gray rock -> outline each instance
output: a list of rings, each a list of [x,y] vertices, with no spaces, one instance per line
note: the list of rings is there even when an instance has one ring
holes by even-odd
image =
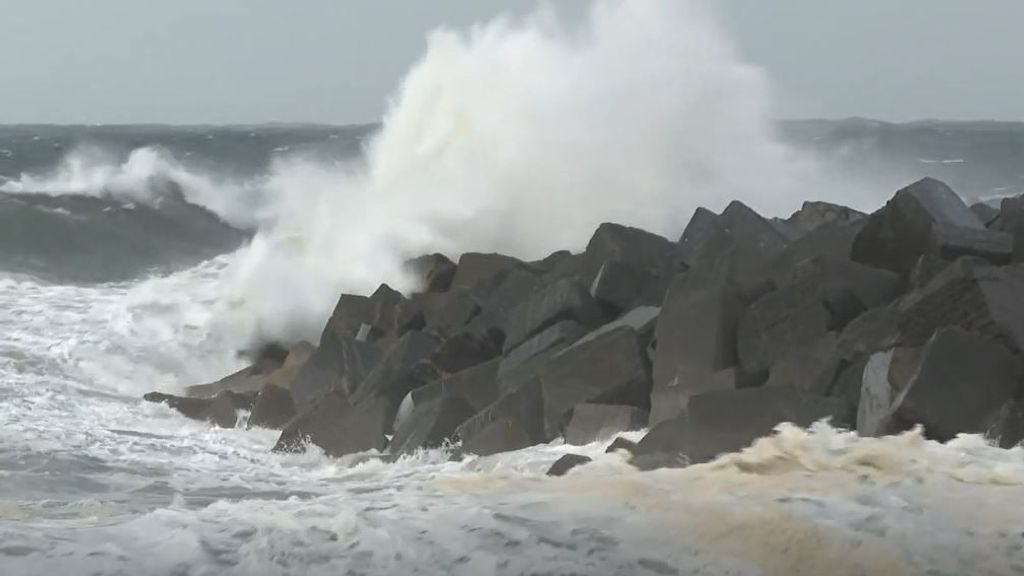
[[[717,215],[703,207],[698,207],[692,217],[678,242],[681,258],[689,265],[693,265],[695,255],[700,251],[705,243],[724,228]]]
[[[1024,405],[1019,401],[1015,400],[1006,403],[1000,410],[993,420],[986,433],[987,438],[1002,448],[1009,449],[1020,445],[1024,438]]]
[[[962,258],[949,266],[923,289],[909,295],[901,300],[898,310],[900,339],[907,345],[915,346],[925,344],[939,328],[956,326],[998,341],[1017,353],[1024,351],[1024,307],[1020,306],[1020,298],[1024,291],[1024,267],[1017,265],[1002,267],[979,266]]]
[[[567,320],[558,323],[546,329],[507,353],[501,362],[498,372],[499,378],[507,375],[530,359],[550,351],[558,351],[573,343],[585,334],[585,329],[578,323],[572,320]]]
[[[634,330],[627,328],[620,328],[579,346],[570,347],[551,358],[540,371],[543,391],[546,433],[549,438],[561,435],[575,406],[586,403],[621,404],[646,409],[649,405],[651,390],[650,370],[645,353]]]
[[[593,460],[586,456],[571,454],[566,454],[558,459],[547,471],[547,476],[560,477],[565,475],[573,468],[589,463]]]
[[[808,258],[787,268],[781,268],[772,275],[775,285],[780,288],[800,286],[822,301],[832,313],[833,323],[841,327],[867,310],[888,304],[901,294],[903,280],[895,273],[853,262],[843,258],[820,255]]]
[[[838,374],[840,359],[838,353],[838,334],[830,332],[820,338],[791,351],[772,366],[766,385],[770,387],[792,387],[810,394],[826,395]]]
[[[830,309],[819,298],[818,286],[811,284],[802,284],[783,288],[762,297],[752,304],[740,320],[737,329],[737,350],[742,368],[750,374],[768,370],[778,361],[794,351],[818,340],[835,327]]]
[[[253,364],[213,383],[189,386],[184,390],[187,396],[197,398],[211,398],[222,392],[227,391],[239,393],[254,393],[260,390],[272,374],[282,369],[288,358],[281,359],[280,354],[259,354]],[[305,348],[301,346],[295,346],[297,358],[306,352]]]
[[[763,373],[749,374],[736,367],[730,367],[711,374],[681,373],[679,378],[663,388],[652,390],[651,403],[652,407],[649,422],[651,426],[686,412],[690,397],[698,394],[715,391],[727,391],[758,387],[765,383]]]
[[[377,348],[370,343],[359,341],[353,336],[337,334],[334,330],[325,330],[320,345],[298,372],[291,385],[290,390],[297,412],[301,413],[311,408],[317,400],[334,391],[347,395],[352,394],[378,363],[381,355]]]
[[[457,269],[456,264],[442,254],[437,253],[418,257],[405,262],[405,269],[416,278],[424,292],[447,292],[451,286]]]
[[[436,448],[453,438],[457,427],[474,415],[475,411],[463,398],[450,396],[441,397],[415,407],[411,413],[396,430],[388,451],[394,454],[407,454],[423,448]]]
[[[695,277],[703,278],[704,284],[716,284],[722,281],[732,282],[742,292],[757,291],[758,287],[766,282],[772,265],[790,242],[769,221],[741,203],[733,201],[723,212],[719,218],[721,227],[702,243],[699,250],[695,250],[690,263]]]
[[[476,298],[481,308],[480,313],[469,322],[467,330],[488,336],[500,348],[504,347],[507,320],[511,311],[542,289],[544,281],[536,272],[521,266],[516,266],[498,275],[492,284],[483,284],[478,287]]]
[[[432,331],[446,338],[465,330],[468,324],[480,311],[480,307],[474,299],[462,292],[447,292],[443,293],[429,293],[415,294],[396,306],[396,318],[393,332],[396,338],[408,331]]]
[[[477,412],[483,409],[498,399],[498,390],[497,375],[500,359],[495,359],[490,361],[476,365],[444,378],[440,381],[442,393],[447,396],[462,398]]]
[[[772,264],[771,269],[776,277],[793,269],[802,262],[814,258],[823,257],[833,260],[848,261],[855,238],[866,222],[862,219],[847,224],[827,223],[807,233],[787,246],[778,256]]]
[[[893,399],[896,394],[889,379],[889,371],[893,355],[892,351],[878,352],[870,357],[863,369],[862,382],[857,419],[857,431],[859,435],[866,437],[876,437],[886,435],[892,431],[891,423]]]
[[[423,362],[427,360],[437,351],[441,344],[440,340],[434,336],[422,332],[410,331],[401,337],[382,358],[351,397],[352,404],[361,405],[372,399],[380,399],[390,410],[384,432],[391,433],[391,426],[403,399],[414,389],[427,384],[432,380],[429,373],[421,372]]]
[[[803,202],[802,208],[786,219],[787,223],[798,231],[800,237],[826,225],[845,225],[862,220],[866,215],[856,210],[844,206],[818,201]]]
[[[545,329],[563,320],[571,320],[591,329],[604,323],[604,315],[588,292],[577,283],[569,280],[562,280],[544,288],[516,307],[509,313],[505,327],[506,338],[503,349],[506,353]]]
[[[851,361],[866,357],[874,353],[895,347],[899,341],[899,330],[900,314],[895,306],[887,306],[873,309],[868,311],[852,321],[843,329],[837,343],[837,352],[840,358]]]
[[[604,325],[579,338],[573,345],[580,345],[593,340],[602,335],[622,327],[632,328],[638,335],[642,346],[646,347],[654,335],[661,307],[651,306],[640,306],[627,312],[615,320]]]
[[[473,290],[483,283],[493,282],[496,276],[505,271],[522,264],[518,259],[499,254],[475,253],[470,252],[461,255],[450,289],[465,291]]]
[[[634,453],[638,445],[637,443],[622,437],[617,437],[605,450],[606,453],[613,453],[617,451],[624,451],[631,455]]]
[[[154,392],[144,395],[144,401],[165,404],[189,418],[195,420],[209,422],[221,428],[234,428],[237,423],[237,410],[251,410],[255,394],[248,393],[238,393],[230,391],[222,391],[212,398],[197,398],[181,397]]]
[[[590,287],[590,294],[612,316],[641,304],[653,305],[660,302],[667,286],[662,276],[639,268],[632,263],[618,260],[610,260],[601,265]]]
[[[406,299],[400,294],[383,283],[370,297],[346,294],[342,294],[325,328],[321,341],[330,332],[336,337],[354,337],[362,330],[364,324],[371,327],[368,340],[373,340],[393,330],[395,307]]]
[[[565,432],[565,443],[576,445],[584,445],[611,437],[618,433],[642,429],[647,425],[648,417],[648,411],[631,406],[596,404],[580,404],[575,407],[570,421]]]
[[[634,270],[658,276],[667,271],[671,277],[675,273],[673,260],[677,257],[677,246],[665,238],[640,229],[611,223],[603,223],[598,228],[590,240],[583,255],[586,266],[592,275],[596,275],[598,270],[608,262],[628,263]],[[621,306],[628,309],[630,302]]]
[[[945,249],[942,244],[943,234],[956,238],[963,236],[955,230],[959,229],[985,232],[984,228],[973,213],[953,190],[938,180],[926,178],[899,191],[882,209],[871,215],[852,246],[852,260],[868,265],[893,271],[906,278],[921,255],[927,253],[938,255]]]
[[[997,265],[1009,264],[1012,258],[1014,237],[1010,234],[984,229],[979,229],[956,226],[935,226],[932,232],[933,249],[930,253],[948,261],[964,256],[978,257]]]
[[[961,433],[984,433],[1001,408],[1012,399],[1017,390],[1020,373],[1019,361],[1000,344],[954,327],[941,329],[927,344],[915,375],[894,403],[893,418],[901,428],[921,424],[930,438],[946,441]]]
[[[469,332],[463,332],[444,341],[422,364],[417,370],[417,374],[426,381],[430,381],[445,378],[477,365],[490,361],[499,355],[498,351],[492,341],[486,337]]]
[[[457,429],[456,437],[462,440],[462,447],[465,452],[480,455],[487,455],[521,449],[550,440],[545,434],[544,420],[543,397],[539,380],[535,379],[511,392],[503,395],[495,402],[468,420]]]
[[[651,403],[651,421],[652,425],[678,414],[680,402],[684,404],[686,397],[703,392],[713,385],[709,377],[713,374],[736,365],[736,329],[745,306],[733,290],[723,285],[715,287],[695,289],[689,283],[685,273],[676,278],[668,292],[656,324],[656,347],[653,359],[653,385]]]
[[[657,455],[659,459],[669,456],[683,455],[692,464],[707,462],[721,454],[735,452],[747,447],[757,439],[771,434],[777,425],[787,422],[805,427],[819,420],[833,417],[843,409],[842,402],[836,399],[810,395],[788,388],[754,388],[734,391],[709,392],[692,397],[686,414],[657,424],[638,445],[638,456]]]
[[[950,261],[935,255],[927,254],[923,254],[915,264],[910,273],[908,280],[908,290],[915,291],[922,289],[926,286],[944,270],[949,266]]]
[[[1000,209],[984,202],[978,202],[970,206],[971,210],[982,224],[987,227],[989,226],[999,218],[1000,214]]]
[[[304,450],[307,443],[311,443],[321,448],[328,456],[337,457],[372,450],[383,450],[387,443],[385,435],[393,420],[394,410],[384,398],[373,398],[357,406],[339,393],[331,393],[321,399],[308,411],[291,420],[282,432],[273,450],[277,452],[296,452]]]
[[[267,384],[260,392],[256,398],[248,422],[248,427],[257,427],[271,429],[282,429],[296,414],[293,400],[289,391],[272,384]]]

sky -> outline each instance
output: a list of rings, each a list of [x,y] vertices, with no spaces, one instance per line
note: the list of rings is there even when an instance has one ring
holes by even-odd
[[[0,123],[213,123],[292,122],[358,123],[378,120],[402,77],[423,51],[426,35],[437,26],[462,27],[504,12],[520,13],[531,10],[533,0],[93,0],[0,0]],[[764,68],[774,88],[777,115],[784,118],[862,116],[898,122],[925,118],[1024,120],[1024,0],[711,0],[745,59]],[[570,13],[580,13],[588,0],[560,0]]]

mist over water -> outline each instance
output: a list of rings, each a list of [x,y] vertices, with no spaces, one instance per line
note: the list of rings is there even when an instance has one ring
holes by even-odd
[[[368,146],[364,164],[336,169],[298,161],[278,166],[271,179],[273,224],[262,230],[234,268],[228,290],[239,322],[251,322],[250,333],[266,336],[315,338],[339,292],[369,293],[382,281],[403,290],[411,287],[399,268],[402,259],[436,250],[456,257],[464,251],[494,251],[530,259],[561,249],[581,249],[599,223],[612,220],[676,238],[698,205],[716,209],[737,198],[768,214],[783,214],[798,207],[807,168],[774,138],[768,87],[760,71],[742,62],[707,8],[695,2],[595,2],[584,23],[571,27],[545,8],[521,20],[500,18],[465,31],[442,29],[431,34],[425,54],[405,78],[377,136]]]

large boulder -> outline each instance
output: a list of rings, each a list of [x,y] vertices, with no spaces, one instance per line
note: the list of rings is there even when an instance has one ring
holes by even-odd
[[[291,356],[296,356],[288,370],[293,370],[292,366],[308,353],[307,345],[299,344],[289,350],[276,345],[266,346],[256,353],[255,358],[252,364],[215,382],[185,387],[186,396],[198,398],[211,398],[222,392],[229,391],[237,393],[257,393],[272,375],[278,374],[277,379],[284,379],[287,374],[280,374]]]
[[[630,328],[636,332],[642,346],[646,348],[652,342],[660,312],[660,307],[652,306],[640,306],[627,312],[611,322],[607,323],[579,338],[578,343],[588,342],[616,329],[624,327]]]
[[[570,421],[565,432],[565,443],[576,445],[583,445],[610,438],[621,432],[643,429],[647,424],[649,414],[645,410],[632,406],[597,404],[580,404],[575,407]]]
[[[405,262],[405,268],[417,281],[423,292],[447,292],[451,286],[457,269],[456,264],[442,254],[437,253],[418,257]]]
[[[474,415],[475,411],[462,397],[443,396],[417,406],[396,430],[388,450],[394,454],[408,454],[423,448],[436,448],[453,438],[457,427]]]
[[[469,332],[463,332],[445,340],[422,364],[417,371],[418,375],[429,381],[445,378],[493,359],[499,355],[498,351],[493,342],[486,337]]]
[[[491,282],[478,285],[475,297],[481,308],[480,313],[473,318],[467,326],[467,330],[488,336],[499,348],[504,346],[506,335],[506,321],[512,311],[542,288],[544,281],[537,272],[524,266],[516,266],[499,273]]]
[[[513,309],[508,315],[505,325],[505,334],[504,351],[508,352],[528,339],[554,324],[566,320],[572,320],[585,327],[591,328],[601,325],[605,319],[603,313],[588,292],[579,284],[570,280],[563,280],[547,286]]]
[[[572,346],[553,356],[541,370],[545,415],[545,427],[548,437],[555,437],[561,434],[574,408],[580,404],[589,403],[622,404],[645,409],[649,407],[651,388],[650,368],[645,353],[634,330],[623,327],[581,344]]]
[[[1005,404],[996,416],[986,432],[986,437],[1001,448],[1008,449],[1019,446],[1024,439],[1024,403],[1018,400],[1014,400]]]
[[[867,310],[888,304],[900,295],[903,282],[899,276],[893,272],[868,266],[833,256],[816,255],[787,267],[778,267],[771,277],[778,288],[803,285],[815,294],[830,309],[837,322],[843,325]]]
[[[703,245],[725,227],[719,222],[719,216],[704,207],[698,207],[688,224],[678,242],[678,248],[681,259],[687,264],[692,266],[696,254],[702,249]]]
[[[687,398],[705,391],[713,386],[710,376],[722,370],[735,366],[737,362],[736,341],[737,326],[745,305],[733,289],[723,284],[706,288],[694,288],[685,273],[676,277],[666,297],[656,323],[656,347],[653,358],[653,384],[651,400],[651,424],[676,416],[685,407]]]
[[[798,232],[800,237],[827,225],[837,225],[842,226],[862,220],[866,215],[858,211],[844,206],[818,201],[808,201],[803,203],[801,209],[797,211],[786,220],[787,224]]]
[[[248,427],[257,427],[271,429],[282,429],[296,414],[294,403],[289,391],[272,384],[267,384],[256,397],[248,422]]]
[[[856,422],[856,429],[859,435],[866,437],[876,437],[886,435],[892,431],[891,423],[893,399],[896,392],[889,375],[893,354],[892,350],[873,354],[867,361],[863,368],[861,391],[859,397],[859,404]]]
[[[840,358],[838,352],[838,335],[834,332],[829,332],[821,337],[791,351],[771,366],[766,386],[774,387],[792,387],[811,394],[827,395],[838,373],[840,366]]]
[[[507,375],[531,359],[548,352],[561,350],[581,338],[587,332],[578,322],[571,320],[565,320],[551,326],[506,353],[500,365],[498,373],[499,377]]]
[[[341,295],[321,338],[331,333],[337,337],[358,337],[362,341],[371,341],[391,331],[394,326],[395,308],[406,299],[402,295],[383,283],[370,297],[365,296],[346,294]]]
[[[320,447],[328,456],[337,457],[372,450],[383,450],[388,442],[385,435],[393,419],[393,413],[387,401],[381,398],[373,398],[357,406],[353,404],[344,395],[332,392],[318,401],[311,409],[291,420],[282,432],[273,450],[277,452],[295,452],[304,450],[308,442]]]
[[[359,405],[375,400],[381,401],[387,414],[384,429],[386,433],[392,433],[391,428],[401,402],[409,392],[432,381],[433,370],[425,369],[425,365],[441,345],[441,341],[433,335],[416,331],[410,331],[405,334],[392,346],[351,397],[352,404]]]
[[[480,307],[474,299],[462,292],[449,292],[441,293],[434,292],[415,294],[397,305],[395,315],[395,325],[392,334],[397,338],[411,330],[421,331],[428,330],[446,338],[464,330],[469,322],[480,312]]]
[[[165,404],[190,419],[208,422],[222,428],[234,428],[237,423],[237,410],[251,410],[253,402],[254,395],[250,393],[238,393],[227,390],[219,393],[214,398],[203,398],[181,397],[155,392],[149,393],[144,396],[144,400],[148,402]]]
[[[474,253],[470,252],[464,254],[460,257],[456,272],[450,286],[452,291],[470,291],[482,284],[493,282],[498,275],[505,271],[522,264],[522,262],[512,257],[491,253]]]
[[[899,191],[882,209],[871,215],[854,242],[851,255],[853,260],[872,266],[891,270],[906,278],[921,255],[930,254],[951,260],[964,255],[973,255],[1002,260],[1006,258],[1006,237],[997,232],[988,231],[954,191],[938,180],[926,178]]]
[[[535,379],[502,396],[492,404],[468,420],[457,429],[456,437],[462,440],[462,447],[465,452],[482,456],[521,449],[550,440],[545,433],[543,399],[540,380]]]
[[[444,378],[440,382],[441,393],[445,395],[464,399],[477,412],[496,401],[498,397],[498,387],[497,382],[500,359],[495,359],[490,361],[476,365]]]
[[[600,226],[591,239],[583,256],[584,271],[581,279],[591,285],[591,294],[614,314],[642,305],[656,305],[660,303],[669,282],[675,274],[686,268],[677,245],[662,237],[639,229],[615,224],[605,223]]]
[[[850,255],[854,241],[866,221],[862,219],[843,224],[835,223],[827,223],[805,234],[788,245],[776,258],[770,267],[777,279],[780,274],[786,274],[801,263],[810,259],[823,257],[832,260],[849,261]]]
[[[977,202],[969,207],[978,219],[980,223],[988,228],[1000,218],[1000,209],[985,202]]]
[[[783,251],[789,243],[789,239],[767,220],[742,203],[733,201],[722,213],[718,220],[720,227],[713,231],[710,237],[704,240],[691,257],[691,268],[701,273],[697,277],[706,278],[709,283],[717,283],[724,280],[733,284],[743,293],[759,291],[766,282],[773,262]]]
[[[479,412],[496,401],[499,397],[497,376],[500,359],[495,359],[477,365],[412,390],[403,401],[396,417],[395,429],[399,428],[402,422],[416,409],[423,405],[444,397],[459,398],[471,406],[474,414]]]
[[[574,468],[588,463],[593,460],[587,456],[572,454],[566,454],[559,458],[549,469],[546,474],[547,476],[560,477],[565,475]]]
[[[927,344],[913,378],[893,403],[892,418],[896,427],[901,429],[920,424],[930,438],[946,442],[961,433],[984,433],[1004,405],[1013,399],[1018,391],[1021,372],[1018,359],[1000,344],[952,326],[938,331]]]
[[[923,289],[904,298],[899,304],[898,327],[901,341],[908,345],[920,345],[928,341],[938,329],[948,326],[956,326],[998,341],[1014,352],[1024,352],[1024,307],[1020,303],[1024,288],[1024,266],[1016,265],[998,268],[976,264],[968,260],[961,259],[948,267]]]
[[[893,348],[900,342],[899,331],[900,314],[896,305],[890,305],[869,310],[849,323],[841,332],[837,342],[837,353],[841,359],[853,362],[877,352]]]
[[[594,299],[611,315],[616,315],[624,311],[640,305],[656,305],[661,303],[671,277],[666,273],[658,273],[643,269],[631,262],[619,260],[610,260],[601,265],[590,287],[590,292]]]
[[[737,350],[741,365],[745,371],[752,373],[767,371],[778,361],[794,351],[818,340],[836,327],[831,309],[819,297],[818,287],[812,284],[797,284],[769,293],[754,302],[739,321],[737,332]]]
[[[339,334],[332,330],[325,330],[320,345],[298,372],[289,388],[297,411],[301,413],[312,407],[319,399],[332,392],[336,391],[345,395],[351,395],[379,362],[381,354],[377,347],[372,344],[358,340],[352,335]]]
[[[301,342],[289,348],[289,352],[283,364],[277,369],[267,375],[265,381],[265,385],[271,385],[288,390],[303,368],[312,356],[316,350],[316,346],[308,342]]]
[[[671,262],[676,255],[677,246],[665,238],[640,229],[611,223],[603,223],[598,228],[590,240],[584,253],[584,257],[589,267],[594,272],[608,261],[630,262],[639,269],[658,272],[672,266]]]
[[[693,464],[707,462],[719,455],[738,451],[748,446],[760,437],[770,435],[778,424],[789,422],[801,426],[807,426],[819,420],[835,417],[844,408],[839,400],[806,394],[792,388],[755,388],[741,390],[710,392],[691,397],[686,413],[655,425],[637,446],[637,456],[656,455],[674,456],[682,454]]]

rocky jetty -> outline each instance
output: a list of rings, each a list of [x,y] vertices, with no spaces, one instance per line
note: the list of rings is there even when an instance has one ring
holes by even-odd
[[[421,278],[422,293],[403,295],[384,284],[370,296],[342,295],[316,346],[270,347],[248,368],[215,383],[189,388],[188,399],[149,394],[146,399],[165,402],[190,417],[233,427],[237,409],[252,409],[249,425],[282,429],[274,451],[297,450],[312,442],[334,457],[374,449],[397,455],[457,442],[466,453],[495,454],[563,438],[573,445],[613,439],[618,432],[650,428],[638,445],[621,439],[613,443],[643,469],[699,463],[745,447],[783,422],[806,426],[823,419],[865,435],[886,435],[921,426],[928,437],[945,441],[960,433],[980,433],[1007,447],[1024,439],[1021,353],[1024,348],[1024,201],[1010,198],[999,207],[968,206],[944,183],[928,178],[901,190],[883,207],[871,215],[823,202],[809,202],[788,219],[770,219],[735,201],[719,215],[700,208],[678,241],[614,223],[601,224],[582,253],[557,252],[540,261],[527,262],[499,254],[466,253],[457,262],[437,253],[410,260],[407,268]],[[568,455],[550,473],[561,474],[587,459]]]

